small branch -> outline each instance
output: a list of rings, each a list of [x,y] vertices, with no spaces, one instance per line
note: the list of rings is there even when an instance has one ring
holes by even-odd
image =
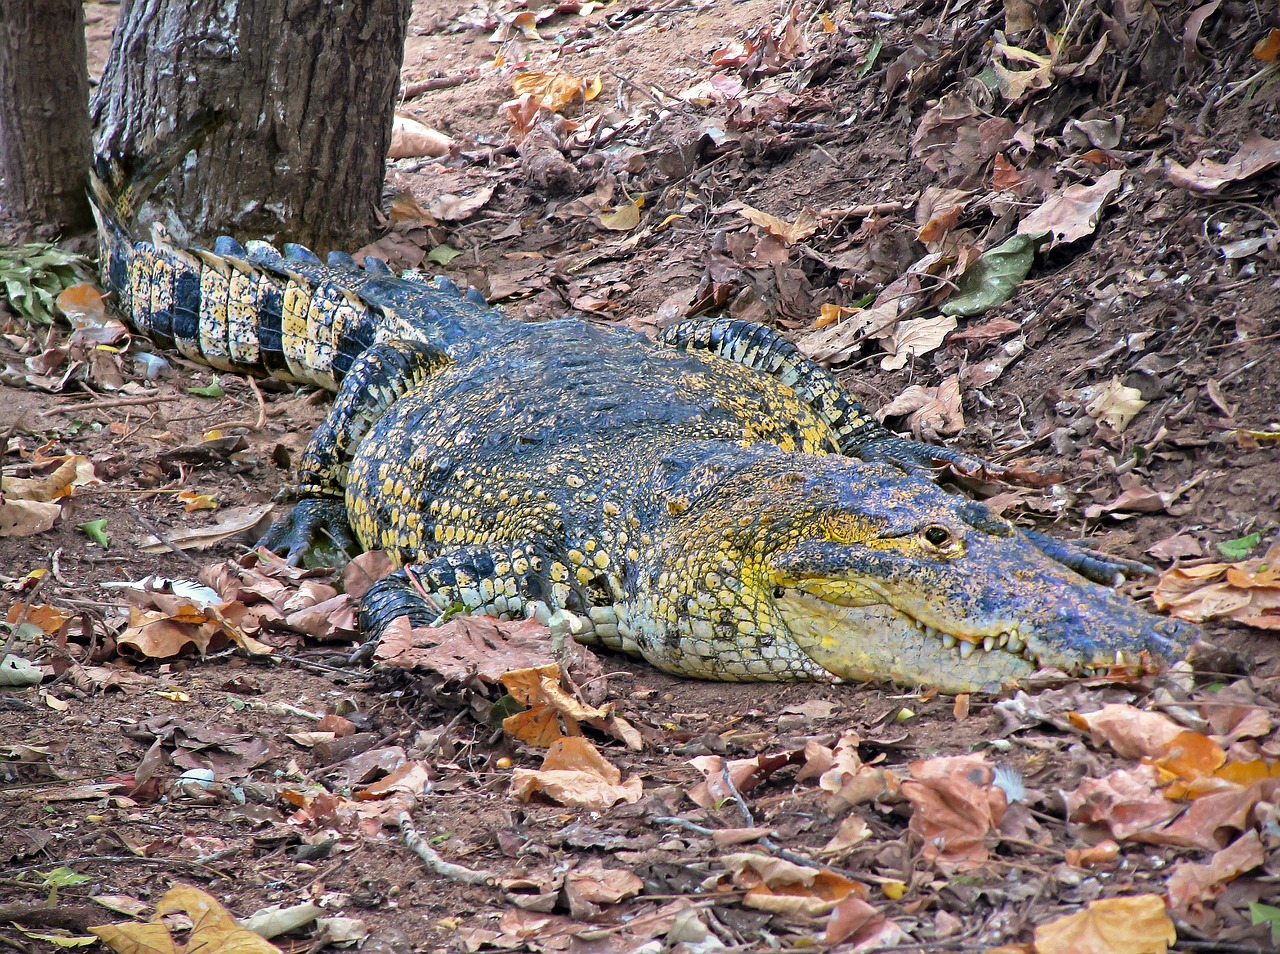
[[[497,881],[497,876],[492,872],[471,869],[445,861],[440,855],[431,848],[413,826],[408,812],[402,812],[396,817],[406,846],[420,858],[429,871],[449,880],[467,884],[493,886]]]
[[[159,402],[169,402],[179,400],[177,395],[158,395],[154,396],[93,401],[67,406],[61,406],[48,409],[39,413],[42,418],[60,414],[74,414],[84,410],[94,410],[121,407],[150,405]]]
[[[458,86],[475,78],[475,73],[459,73],[416,81],[405,86],[402,92],[402,100],[410,100],[426,92],[451,88]]]

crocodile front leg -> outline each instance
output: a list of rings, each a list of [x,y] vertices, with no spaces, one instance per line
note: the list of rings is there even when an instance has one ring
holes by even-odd
[[[354,363],[342,383],[330,412],[305,449],[299,464],[298,480],[292,496],[297,502],[288,515],[276,521],[258,544],[278,552],[286,552],[289,563],[298,565],[307,551],[326,537],[346,552],[358,552],[361,547],[350,527],[344,497],[351,458],[370,429],[398,399],[404,396],[451,361],[442,350],[424,342],[390,341],[371,346]]]

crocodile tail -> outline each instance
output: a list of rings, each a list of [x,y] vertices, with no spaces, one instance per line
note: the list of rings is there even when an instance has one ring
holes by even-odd
[[[495,324],[510,321],[473,290],[464,292],[443,278],[430,283],[422,275],[395,276],[385,264],[368,256],[362,268],[348,254],[334,253],[326,263],[305,247],[285,244],[283,252],[264,242],[242,244],[221,236],[212,249],[182,249],[160,239],[148,240],[137,234],[137,211],[156,184],[218,125],[217,120],[196,120],[128,175],[117,163],[98,158],[91,179],[91,198],[98,224],[103,283],[115,294],[126,321],[164,347],[172,347],[191,360],[226,370],[312,384],[334,390],[360,354],[381,340],[421,341],[443,350],[480,346]]]

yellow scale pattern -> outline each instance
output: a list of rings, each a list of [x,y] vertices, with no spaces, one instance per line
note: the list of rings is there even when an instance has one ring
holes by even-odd
[[[570,610],[578,638],[642,654],[671,672],[722,679],[819,678],[823,671],[795,647],[774,639],[760,604],[735,596],[733,567],[751,556],[713,539],[675,544],[671,529],[701,491],[711,492],[718,475],[683,475],[662,494],[654,494],[653,463],[680,443],[725,442],[744,447],[762,443],[787,451],[826,453],[833,449],[832,430],[791,387],[725,359],[632,345],[584,379],[569,379],[573,363],[550,363],[519,382],[492,369],[527,367],[528,337],[520,337],[488,347],[480,360],[449,365],[408,391],[374,427],[355,455],[346,484],[346,508],[351,525],[362,545],[388,549],[402,566],[455,555],[460,567],[478,550],[494,558],[494,572],[481,581],[466,577],[432,594],[441,606],[461,601],[470,610],[505,616]],[[587,325],[565,326],[564,354],[608,352],[609,340]],[[649,565],[668,548],[688,545],[687,561],[649,580]],[[718,573],[725,584],[703,592],[701,580]]]

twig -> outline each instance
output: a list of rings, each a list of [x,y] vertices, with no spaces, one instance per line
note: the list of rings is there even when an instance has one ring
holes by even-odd
[[[475,73],[459,73],[416,81],[405,86],[402,93],[402,100],[410,100],[426,92],[456,87],[477,77]]]
[[[61,414],[73,414],[85,410],[94,410],[133,406],[143,406],[163,401],[168,402],[178,400],[179,396],[175,395],[158,395],[154,396],[93,401],[67,406],[61,406],[48,409],[39,413],[41,418]]]
[[[133,505],[129,502],[128,508],[137,522],[160,542],[186,562],[198,570],[202,569],[202,565],[187,553],[179,548]]]
[[[801,866],[815,869],[832,871],[854,880],[869,884],[880,884],[879,880],[859,873],[846,870],[819,862],[783,847],[768,836],[763,836],[757,842],[774,856]],[[721,778],[737,805],[747,828],[756,828],[757,824],[749,807],[730,776],[727,759],[721,758]]]
[[[214,425],[212,429],[229,429],[233,427],[244,427],[258,432],[264,427],[266,419],[266,408],[263,396],[253,377],[244,377],[246,382],[254,394],[258,405],[258,413],[256,421],[240,420],[234,420]]]
[[[498,877],[492,872],[472,869],[445,861],[436,851],[429,846],[413,826],[408,812],[400,812],[397,819],[406,846],[420,858],[429,871],[449,880],[473,885],[494,886]]]

